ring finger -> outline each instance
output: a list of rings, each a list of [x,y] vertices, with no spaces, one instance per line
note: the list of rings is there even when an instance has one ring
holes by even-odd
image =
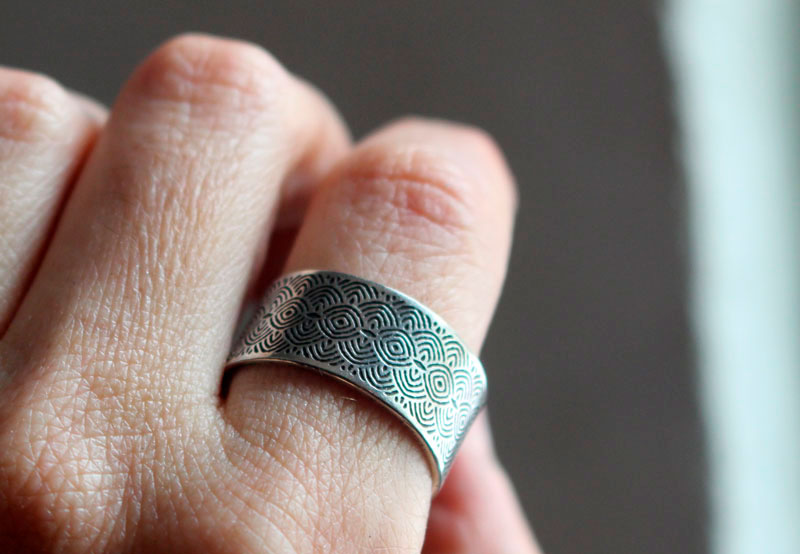
[[[496,146],[480,131],[448,123],[414,120],[393,124],[366,139],[322,184],[312,201],[285,270],[320,269],[348,273],[387,285],[416,298],[446,319],[473,351],[479,350],[501,288],[509,247],[515,200],[512,179]],[[252,455],[253,446],[267,450],[259,468],[272,479],[252,478],[247,481],[263,485],[266,496],[275,482],[289,482],[306,494],[294,496],[291,508],[273,516],[283,530],[295,528],[293,548],[298,551],[419,551],[422,545],[431,495],[431,473],[419,441],[394,416],[375,402],[313,371],[250,365],[238,370],[231,380],[225,414],[245,444],[230,444],[228,451]]]

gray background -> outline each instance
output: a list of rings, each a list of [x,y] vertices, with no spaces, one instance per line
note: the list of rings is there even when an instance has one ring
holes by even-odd
[[[291,69],[319,85],[340,108],[357,136],[397,115],[412,112],[469,121],[489,129],[504,147],[520,183],[522,200],[508,285],[483,355],[493,383],[491,411],[498,446],[544,549],[550,553],[705,552],[705,512],[703,447],[695,397],[691,342],[686,323],[682,180],[673,154],[676,131],[670,108],[670,85],[659,43],[656,3],[639,0],[492,2],[266,2],[165,0],[157,3],[5,1],[0,2],[0,63],[48,72],[71,87],[110,103],[124,78],[146,53],[169,35],[186,30],[200,30],[250,39],[268,48]]]

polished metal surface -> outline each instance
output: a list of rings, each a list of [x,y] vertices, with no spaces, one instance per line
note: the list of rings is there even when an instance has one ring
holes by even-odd
[[[347,274],[327,271],[304,271],[283,276],[272,285],[238,344],[229,357],[228,366],[257,361],[282,361],[314,368],[353,385],[381,402],[397,415],[420,437],[430,454],[436,490],[441,485],[464,435],[486,401],[487,381],[481,362],[463,344],[452,329],[436,314],[411,298],[388,287]]]

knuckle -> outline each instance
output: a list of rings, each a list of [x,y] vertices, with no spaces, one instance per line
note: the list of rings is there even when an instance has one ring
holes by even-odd
[[[475,187],[474,194],[484,200],[491,200],[499,204],[508,204],[514,212],[518,203],[519,191],[501,147],[493,135],[483,128],[469,124],[447,121],[426,119],[418,116],[406,116],[393,123],[390,127],[393,135],[423,137],[417,140],[426,140],[430,137],[439,137],[440,141],[449,145],[450,151],[457,151],[461,168],[465,175],[481,175],[480,179],[474,177],[469,182]]]
[[[6,69],[0,69],[0,138],[16,143],[48,142],[59,140],[64,126],[72,114],[72,105],[66,92],[61,85],[47,76],[30,72]]]
[[[515,212],[519,202],[519,191],[515,180],[512,176],[502,149],[494,136],[487,131],[479,127],[467,125],[460,125],[463,139],[470,150],[476,152],[480,158],[485,160],[493,167],[498,168],[503,175],[497,180],[503,189],[497,192],[506,196]]]
[[[168,41],[151,54],[138,70],[134,78],[134,88],[143,96],[182,103],[221,105],[238,105],[245,108],[262,108],[281,97],[281,90],[288,78],[288,73],[269,53],[256,45],[244,42],[190,34],[179,36]]]
[[[379,214],[390,218],[401,225],[415,226],[420,224],[456,230],[470,229],[479,210],[480,185],[456,163],[425,145],[419,144],[388,145],[376,144],[362,148],[344,170],[341,182],[341,192],[347,196],[345,200],[353,209],[371,217]]]
[[[452,124],[455,130],[460,136],[460,140],[464,143],[466,147],[474,151],[487,158],[502,159],[503,157],[499,145],[493,136],[487,131],[479,127],[471,125],[458,123],[460,124]]]

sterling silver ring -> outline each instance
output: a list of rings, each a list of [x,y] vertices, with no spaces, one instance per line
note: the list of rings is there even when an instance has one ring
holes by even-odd
[[[470,425],[486,402],[487,378],[480,360],[466,348],[456,334],[438,315],[410,297],[388,287],[352,275],[329,271],[312,270],[288,274],[278,279],[270,288],[228,360],[227,367],[258,361],[281,361],[312,368],[344,381],[378,400],[404,421],[422,441],[431,463],[435,491],[440,487]]]

